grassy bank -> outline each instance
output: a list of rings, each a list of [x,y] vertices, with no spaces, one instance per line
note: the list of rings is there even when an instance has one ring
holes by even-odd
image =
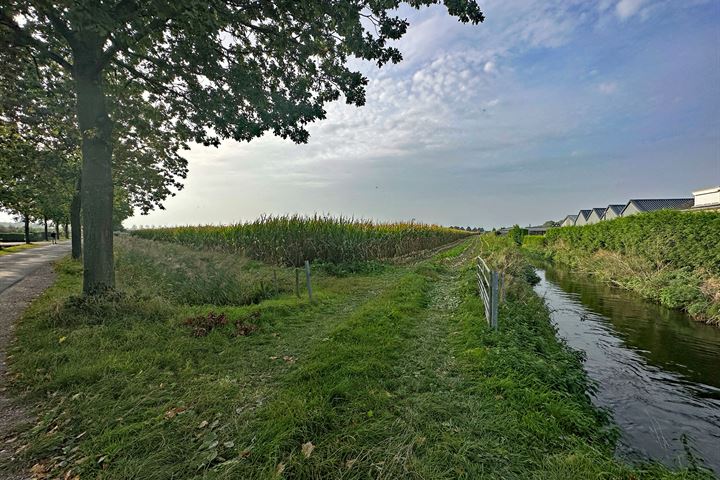
[[[658,466],[630,467],[613,459],[614,433],[605,415],[593,408],[586,393],[587,382],[578,357],[556,340],[545,307],[526,282],[528,270],[516,251],[492,238],[489,242],[475,238],[426,260],[406,266],[388,266],[376,272],[335,277],[323,273],[316,278],[316,302],[312,304],[279,290],[256,305],[214,296],[215,284],[199,282],[196,289],[209,291],[193,297],[174,293],[155,272],[161,265],[188,262],[189,248],[170,245],[165,252],[149,253],[148,264],[132,260],[131,249],[148,250],[147,244],[133,238],[120,245],[118,280],[124,294],[92,304],[67,299],[81,289],[80,266],[67,260],[58,265],[59,281],[34,304],[19,325],[11,360],[16,392],[37,408],[38,423],[16,441],[18,463],[36,464],[35,471],[64,477],[128,479],[211,478],[422,478],[433,479],[480,478],[556,479],[579,478],[706,478],[698,471],[671,472]],[[500,330],[488,331],[476,291],[472,259],[480,250],[512,276],[500,314]],[[258,276],[247,275],[242,285],[261,280],[268,266],[229,262],[226,271],[258,269]],[[188,268],[206,276],[211,269]],[[207,262],[222,262],[210,252]]]
[[[7,247],[0,247],[0,256],[7,255],[23,251],[41,246],[40,244],[29,243],[31,244],[14,245]]]
[[[165,228],[134,231],[133,235],[143,238],[177,243],[204,249],[214,249],[232,253],[241,253],[247,257],[278,265],[301,265],[305,260],[336,263],[349,263],[382,260],[438,247],[458,240],[468,235],[467,232],[431,225],[415,223],[378,223],[350,218],[322,216],[307,217],[291,216],[263,217],[256,221],[228,226],[208,226]]]
[[[644,297],[672,308],[683,309],[696,319],[720,326],[720,248],[717,243],[720,238],[720,212],[689,213],[673,211],[658,211],[585,226],[553,229],[548,232],[542,245],[530,244],[529,248],[535,252],[616,285],[636,292]]]

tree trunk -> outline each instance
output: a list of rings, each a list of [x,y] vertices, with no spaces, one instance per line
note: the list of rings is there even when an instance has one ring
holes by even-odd
[[[26,244],[30,244],[30,227],[29,229],[30,220],[29,215],[25,214],[24,217],[24,226],[25,242]]]
[[[59,240],[60,238],[59,223],[56,219],[54,222],[53,220],[54,225],[55,235],[56,240]]]
[[[69,239],[69,228],[67,220],[67,216],[63,224],[64,236],[66,240]]]
[[[43,217],[44,229],[44,237],[45,241],[49,241],[48,228],[48,222],[47,217]]]
[[[74,77],[76,84],[78,122],[82,138],[82,157],[81,192],[83,235],[83,264],[84,268],[83,293],[87,295],[101,294],[114,288],[113,242],[112,223],[113,206],[112,161],[112,125],[107,112],[100,60],[102,49],[102,39],[89,32],[85,32],[86,37],[75,46],[74,57]]]
[[[71,255],[73,259],[80,259],[82,254],[81,225],[81,181],[78,179],[76,190],[74,193],[70,208],[71,242]]]

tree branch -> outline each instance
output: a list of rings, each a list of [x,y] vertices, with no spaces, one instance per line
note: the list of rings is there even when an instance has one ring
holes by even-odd
[[[44,2],[35,0],[35,4],[39,12],[46,16],[53,26],[68,43],[71,47],[75,46],[76,39],[75,36],[71,30],[53,10],[53,8]]]
[[[99,62],[98,68],[101,69],[111,61],[116,54],[127,49],[131,45],[135,44],[147,35],[160,28],[166,26],[171,19],[169,18],[157,18],[145,25],[145,28],[140,29],[128,39],[122,41],[118,38],[113,39],[110,46],[103,52]]]
[[[51,50],[48,44],[34,37],[20,27],[12,18],[8,16],[4,10],[0,9],[0,25],[5,25],[12,33],[12,37],[8,39],[10,44],[16,47],[28,47],[36,49],[42,57],[44,56],[54,61],[68,71],[72,71],[73,65],[59,54]]]

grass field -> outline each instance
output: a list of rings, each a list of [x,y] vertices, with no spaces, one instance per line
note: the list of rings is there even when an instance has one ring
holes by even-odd
[[[38,476],[120,479],[218,478],[473,479],[600,479],[711,478],[699,471],[670,471],[656,465],[630,467],[613,459],[614,430],[603,413],[593,408],[586,393],[588,383],[577,356],[556,339],[545,307],[526,282],[528,271],[520,255],[501,239],[475,237],[426,259],[338,277],[320,272],[315,278],[315,303],[280,287],[261,299],[254,296],[258,285],[269,280],[275,268],[239,257],[131,238],[118,242],[118,281],[122,294],[93,304],[73,297],[81,288],[80,266],[68,260],[58,264],[58,283],[35,302],[20,324],[11,360],[15,392],[36,409],[38,423],[15,441],[17,465],[33,465]],[[512,276],[497,332],[486,328],[471,261],[480,251]],[[240,293],[226,296],[215,291],[229,285]],[[281,279],[293,270],[277,268]]]
[[[203,249],[214,249],[232,253],[241,253],[248,257],[277,265],[302,265],[305,260],[347,264],[387,259],[441,246],[470,235],[466,232],[433,225],[414,223],[378,223],[350,218],[323,216],[306,217],[296,216],[263,217],[253,222],[224,226],[206,226],[153,229],[134,231],[133,235],[143,238],[178,243]]]

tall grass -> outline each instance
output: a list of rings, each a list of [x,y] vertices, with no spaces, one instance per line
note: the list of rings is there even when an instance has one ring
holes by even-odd
[[[174,242],[204,249],[218,249],[230,252],[241,252],[248,257],[279,265],[300,266],[305,260],[338,263],[347,263],[386,259],[436,247],[452,242],[469,234],[465,232],[438,226],[412,222],[394,223],[375,223],[371,221],[344,217],[291,215],[293,216],[264,216],[255,221],[227,226],[192,226],[143,230],[132,232],[137,236],[148,239]]]
[[[285,269],[271,267],[239,255],[229,255],[218,252],[200,252],[181,245],[160,244],[147,240],[132,238],[117,238],[116,243],[116,268],[119,288],[125,292],[142,295],[156,295],[175,303],[185,305],[244,305],[256,303],[280,293],[291,291],[294,280],[291,273]]]

